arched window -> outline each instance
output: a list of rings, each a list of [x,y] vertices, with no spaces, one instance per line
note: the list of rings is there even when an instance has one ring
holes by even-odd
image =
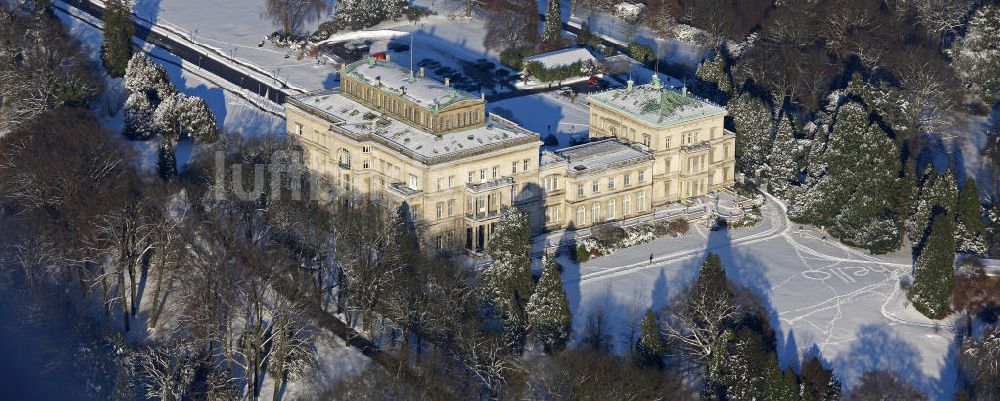
[[[351,157],[350,152],[346,149],[341,149],[339,155],[339,159],[338,161],[341,166],[345,168],[351,168]]]

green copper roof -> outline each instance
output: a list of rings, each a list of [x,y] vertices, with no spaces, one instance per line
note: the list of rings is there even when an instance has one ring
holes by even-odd
[[[726,112],[723,107],[682,94],[673,90],[660,88],[655,82],[651,84],[635,86],[631,91],[627,89],[614,89],[590,95],[588,99],[593,103],[598,103],[636,118],[652,126],[662,127],[676,124],[708,116],[722,114]]]

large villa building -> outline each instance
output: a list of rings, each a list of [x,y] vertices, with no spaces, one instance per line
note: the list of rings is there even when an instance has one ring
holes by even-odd
[[[305,151],[307,167],[330,178],[351,201],[365,199],[391,206],[406,202],[421,234],[437,247],[483,251],[502,208],[515,205],[528,213],[534,232],[589,227],[597,223],[633,218],[651,212],[654,207],[702,195],[730,185],[734,179],[735,135],[722,127],[726,109],[661,86],[660,81],[590,95],[590,142],[552,151],[542,151],[539,135],[486,111],[486,101],[385,60],[369,58],[341,67],[341,87],[295,96],[285,105],[289,138],[298,141]]]

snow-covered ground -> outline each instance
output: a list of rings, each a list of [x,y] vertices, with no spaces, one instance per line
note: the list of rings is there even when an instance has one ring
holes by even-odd
[[[285,123],[281,106],[239,88],[225,80],[186,62],[161,48],[138,42],[157,63],[164,66],[171,80],[180,92],[204,99],[215,115],[221,128],[254,136],[283,135]],[[89,51],[95,63],[99,63],[99,51],[102,32],[93,25],[102,26],[101,22],[75,9],[71,9],[72,16],[57,10],[56,14],[67,26],[71,34],[78,38]],[[105,75],[106,90],[97,104],[98,114],[104,124],[114,131],[120,131],[123,124],[122,105],[127,95],[120,79],[111,79]],[[131,142],[140,154],[141,168],[152,172],[155,168],[158,142],[155,138],[147,141]],[[196,146],[188,142],[178,144],[178,163],[181,168],[191,158]]]
[[[762,209],[764,220],[751,228],[732,230],[708,231],[700,225],[693,225],[690,234],[677,238],[666,237],[578,265],[564,259],[563,278],[575,318],[574,325],[578,333],[582,331],[589,313],[602,307],[612,321],[613,332],[621,349],[630,324],[638,324],[646,308],[659,309],[696,277],[698,267],[707,252],[720,254],[730,279],[745,286],[763,299],[776,329],[779,358],[783,366],[796,366],[803,356],[817,353],[834,368],[837,375],[849,386],[866,370],[879,369],[894,370],[924,389],[935,399],[951,399],[956,379],[955,346],[949,320],[937,323],[924,317],[907,305],[899,281],[910,274],[911,264],[908,250],[887,255],[873,256],[826,238],[821,231],[788,222],[778,204],[771,200]]]

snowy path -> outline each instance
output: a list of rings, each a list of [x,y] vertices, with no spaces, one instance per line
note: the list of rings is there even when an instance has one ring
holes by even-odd
[[[934,322],[909,308],[899,282],[910,274],[911,262],[908,250],[886,255],[872,255],[825,238],[825,233],[813,228],[802,227],[787,220],[783,206],[770,196],[762,211],[764,219],[754,227],[729,231],[709,231],[695,224],[686,237],[663,238],[578,265],[564,261],[564,281],[574,314],[577,333],[582,331],[588,314],[602,308],[610,318],[621,347],[626,346],[629,326],[635,324],[647,308],[660,309],[692,281],[705,254],[710,251],[721,256],[729,278],[761,296],[777,334],[777,346],[782,366],[796,366],[802,356],[818,353],[833,366],[841,380],[850,385],[867,369],[892,369],[922,387],[937,400],[952,395],[955,370],[953,338],[950,321]]]

